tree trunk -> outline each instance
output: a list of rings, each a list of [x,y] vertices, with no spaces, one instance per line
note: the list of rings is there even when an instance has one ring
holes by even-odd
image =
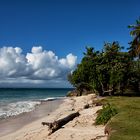
[[[78,117],[80,115],[79,112],[74,112],[76,113],[73,113],[63,118],[53,122],[52,123],[48,122],[42,122],[42,125],[47,125],[49,130],[49,134],[47,135],[50,135],[59,129],[64,125],[75,118],[76,117]]]

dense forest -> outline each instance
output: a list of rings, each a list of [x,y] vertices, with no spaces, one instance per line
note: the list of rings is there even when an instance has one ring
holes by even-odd
[[[116,94],[122,95],[133,92],[134,93],[138,95],[140,90],[140,19],[136,20],[136,24],[128,26],[131,29],[130,34],[132,37],[132,41],[128,43],[130,47],[125,52],[123,47],[117,41],[104,43],[103,48],[102,50],[98,51],[91,47],[86,47],[86,52],[85,52],[80,64],[78,64],[76,68],[73,72],[68,75],[68,79],[71,84],[75,87],[78,94],[76,95],[82,95],[86,90],[86,92],[90,92],[91,91],[96,93],[101,96],[108,95],[118,95]]]

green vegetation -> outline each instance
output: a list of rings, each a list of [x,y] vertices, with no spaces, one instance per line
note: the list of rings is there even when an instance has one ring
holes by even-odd
[[[117,114],[117,111],[115,107],[113,107],[108,103],[102,107],[104,108],[100,110],[96,119],[95,124],[98,125],[102,124],[106,124],[111,118],[112,117]]]
[[[136,24],[134,25],[129,25],[128,27],[132,29],[132,32],[131,30],[130,34],[133,38],[133,39],[130,43],[131,47],[130,45],[129,53],[133,56],[131,57],[139,56],[140,59],[140,19],[138,20],[136,20]]]
[[[129,52],[124,52],[122,51],[123,47],[117,42],[115,41],[111,43],[104,43],[103,49],[100,51],[96,51],[94,48],[90,47],[86,47],[86,51],[82,60],[80,64],[78,64],[76,69],[72,73],[68,75],[68,79],[73,86],[76,87],[77,91],[79,91],[78,95],[82,95],[83,91],[93,91],[99,95],[101,96],[108,95],[114,95],[116,94],[123,95],[128,92],[132,91],[136,93],[139,93],[140,88],[140,59],[136,59],[136,55],[132,55],[132,52],[138,52],[138,50],[140,42],[140,21],[137,21],[137,25],[129,26],[134,28],[133,29],[130,34],[134,36],[134,40],[130,43],[131,45],[129,49]],[[137,42],[135,44],[135,46],[133,42]]]
[[[140,62],[137,58],[137,60],[132,60],[128,52],[122,52],[121,50],[122,48],[117,41],[112,43],[106,43],[104,44],[104,48],[101,52],[93,50],[95,49],[93,48],[86,48],[86,53],[84,53],[84,56],[81,62],[77,67],[75,71],[71,74],[69,74],[68,79],[73,86],[75,86],[80,93],[81,96],[84,89],[88,91],[91,90],[95,92],[101,96],[106,95],[123,94],[127,90],[125,89],[135,90],[135,92],[139,92],[140,72]]]
[[[111,130],[111,134],[110,135],[109,140],[139,140],[140,138],[140,104],[140,97],[107,97],[105,102],[107,102],[112,105],[110,106],[115,106],[117,108],[118,114],[113,117],[107,124],[107,127]]]

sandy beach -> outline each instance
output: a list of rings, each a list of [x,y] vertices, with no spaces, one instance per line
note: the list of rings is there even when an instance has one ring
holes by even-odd
[[[63,100],[59,99],[61,100],[44,101],[42,101],[42,103],[36,106],[35,110],[32,111],[27,113],[25,112],[21,114],[16,116],[12,116],[12,117],[0,120],[0,137],[16,131],[26,125],[39,119],[49,115],[52,112],[56,110],[63,101]]]
[[[97,106],[93,105],[93,100],[97,100],[96,95],[92,94],[90,94],[90,95],[78,97],[73,97],[67,98],[61,103],[57,109],[49,114],[48,113],[40,117],[39,117],[32,121],[27,123],[22,127],[17,129],[13,132],[9,133],[6,135],[0,137],[0,140],[106,140],[107,136],[104,134],[104,130],[105,126],[99,125],[101,126],[96,126],[94,125],[95,119],[97,116],[97,111],[103,107],[101,106]],[[52,122],[56,120],[60,119],[76,111],[79,111],[80,115],[80,116],[75,118],[71,121],[69,122],[60,129],[48,136],[49,130],[48,132],[48,127],[46,126],[41,125],[41,122]],[[89,103],[89,108],[85,109],[84,106]],[[16,119],[14,123],[15,125],[17,123],[18,126],[19,122],[18,118],[16,122]],[[9,127],[12,127],[12,124],[9,124]]]

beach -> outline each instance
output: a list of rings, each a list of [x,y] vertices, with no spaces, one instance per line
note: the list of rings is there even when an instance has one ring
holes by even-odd
[[[41,104],[37,105],[35,109],[32,111],[27,113],[27,112],[22,113],[16,116],[9,117],[5,119],[0,120],[0,136],[6,135],[15,131],[16,131],[22,127],[32,122],[44,117],[48,115],[53,111],[59,107],[59,105],[64,101],[60,99],[58,100],[46,101],[42,101]]]
[[[0,140],[98,140],[105,140],[108,138],[107,137],[104,133],[105,126],[101,125],[97,126],[96,127],[94,123],[97,116],[97,111],[103,107],[101,106],[97,106],[93,105],[93,100],[97,100],[96,96],[95,94],[91,94],[89,95],[78,97],[69,97],[64,99],[60,104],[60,101],[57,105],[54,103],[52,103],[56,105],[53,109],[54,110],[49,112],[49,111],[45,114],[32,120],[26,122],[21,128],[15,129],[15,130],[0,137]],[[45,122],[52,122],[65,117],[72,113],[77,112],[77,110],[80,114],[81,115],[77,117],[70,121],[65,125],[61,128],[59,129],[55,132],[48,136],[49,132],[48,130],[48,126],[44,126],[40,123]],[[20,119],[15,119],[14,125],[17,124],[17,126],[20,122]],[[33,116],[37,110],[42,110],[39,108],[33,111],[32,114]],[[85,109],[85,104],[86,106],[88,103],[89,107]],[[12,124],[9,124],[9,127],[12,127]],[[24,115],[27,116],[28,113]],[[40,112],[36,113],[39,114],[42,112],[38,113]],[[30,118],[30,114],[28,117]],[[21,122],[24,123],[24,122],[25,121]],[[53,101],[48,101],[51,102]],[[7,124],[8,126],[8,121]]]

